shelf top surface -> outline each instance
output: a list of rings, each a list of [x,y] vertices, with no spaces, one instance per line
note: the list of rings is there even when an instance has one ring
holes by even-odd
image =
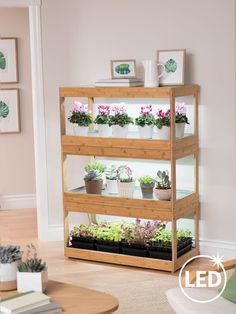
[[[198,93],[199,89],[199,85],[196,84],[192,85],[169,86],[149,88],[141,87],[101,87],[89,86],[67,87],[60,87],[59,89],[60,97],[83,97],[118,98],[163,98],[178,97],[192,95]]]

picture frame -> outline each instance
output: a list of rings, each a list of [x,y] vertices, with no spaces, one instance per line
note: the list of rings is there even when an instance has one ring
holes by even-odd
[[[0,40],[0,83],[2,84],[19,83],[18,66],[17,43],[17,38],[5,37],[1,37]]]
[[[19,89],[17,88],[10,88],[8,89],[0,89],[0,134],[19,133],[20,133],[20,119],[19,98]]]
[[[164,65],[164,74],[160,79],[160,85],[163,86],[180,85],[184,85],[185,63],[186,53],[186,49],[172,49],[168,50],[157,50],[157,63],[160,63]]]
[[[112,79],[123,79],[128,78],[126,79],[132,78],[136,78],[136,60],[132,59],[130,60],[111,60],[111,75]]]

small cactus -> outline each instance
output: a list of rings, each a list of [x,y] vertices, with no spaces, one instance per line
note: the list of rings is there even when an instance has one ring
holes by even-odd
[[[27,245],[27,247],[26,260],[21,262],[18,267],[18,271],[21,272],[42,272],[45,268],[46,270],[46,263],[41,261],[43,260],[37,257],[37,254],[35,246],[32,244],[29,245]]]
[[[84,177],[84,180],[87,181],[100,181],[102,180],[102,176],[100,172],[96,170],[89,170]]]
[[[9,264],[21,259],[22,254],[20,250],[20,247],[18,246],[8,245],[10,246],[0,246],[0,263],[5,264]]]

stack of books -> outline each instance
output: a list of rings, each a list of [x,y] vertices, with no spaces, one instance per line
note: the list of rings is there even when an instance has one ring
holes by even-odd
[[[98,87],[142,87],[143,85],[143,81],[140,79],[130,78],[126,78],[128,79],[100,79],[95,82],[95,86]]]
[[[51,300],[48,296],[42,293],[38,292],[27,292],[25,293],[21,293],[11,297],[0,300],[0,314],[43,314],[41,313],[48,314],[54,314],[62,312],[62,308]]]

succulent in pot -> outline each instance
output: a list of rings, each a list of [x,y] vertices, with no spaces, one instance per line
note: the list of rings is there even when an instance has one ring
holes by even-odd
[[[157,173],[156,181],[156,185],[154,191],[154,192],[156,196],[159,200],[170,200],[171,198],[171,183],[169,179],[168,171],[160,171],[160,169]]]
[[[46,263],[41,260],[43,259],[38,258],[37,251],[34,245],[32,243],[27,246],[26,256],[24,260],[22,260],[18,266],[17,279],[17,288],[18,292],[37,291],[41,292],[45,291],[48,279]]]
[[[129,124],[133,124],[134,123],[132,118],[126,113],[126,110],[123,103],[119,104],[121,105],[117,105],[112,108],[112,110],[114,113],[115,114],[110,117],[110,124],[112,127],[112,136],[118,138],[126,138],[128,133],[128,128]]]
[[[107,167],[105,173],[107,188],[107,193],[112,194],[118,194],[117,177],[118,177],[117,170],[116,166],[114,165],[110,165],[112,166]]]
[[[161,140],[169,140],[170,138],[170,109],[163,111],[162,109],[158,109],[157,114],[156,112],[157,117],[156,121],[155,121],[157,138]]]
[[[96,170],[88,170],[84,177],[86,192],[86,193],[91,194],[101,194],[103,183],[102,176],[100,172]]]
[[[140,184],[141,189],[143,197],[143,198],[152,199],[153,197],[153,189],[155,184],[155,180],[150,176],[147,175],[140,177],[138,180]]]
[[[175,109],[176,117],[175,121],[176,135],[177,139],[179,137],[183,137],[184,135],[185,125],[190,123],[189,122],[187,116],[187,110],[185,104],[186,103],[178,103],[178,101],[175,105]]]
[[[85,166],[85,171],[87,172],[91,170],[94,170],[99,172],[99,174],[100,172],[102,177],[103,183],[103,189],[105,189],[105,174],[106,166],[103,164],[96,161],[92,162]]]
[[[17,286],[17,267],[21,259],[22,254],[19,246],[9,245],[7,246],[0,246],[0,291],[15,290]]]
[[[99,104],[101,105],[98,105],[98,114],[96,117],[94,121],[95,124],[97,124],[98,130],[98,135],[101,137],[107,137],[111,136],[111,130],[110,121],[111,117],[110,112],[110,105],[103,104]]]
[[[135,123],[138,127],[140,138],[147,139],[152,138],[153,131],[153,127],[155,123],[155,118],[153,114],[152,113],[152,105],[148,105],[144,106],[145,105],[141,106],[140,116],[135,119]]]
[[[132,175],[132,170],[126,165],[122,165],[118,167],[117,172],[117,177],[118,191],[121,197],[125,197],[132,198],[133,196],[134,189],[135,185],[135,182]]]
[[[87,136],[88,134],[89,125],[92,124],[93,121],[91,115],[89,114],[88,105],[80,103],[79,101],[75,101],[72,109],[71,114],[68,118],[69,122],[73,124],[74,130],[74,135],[83,136]]]

